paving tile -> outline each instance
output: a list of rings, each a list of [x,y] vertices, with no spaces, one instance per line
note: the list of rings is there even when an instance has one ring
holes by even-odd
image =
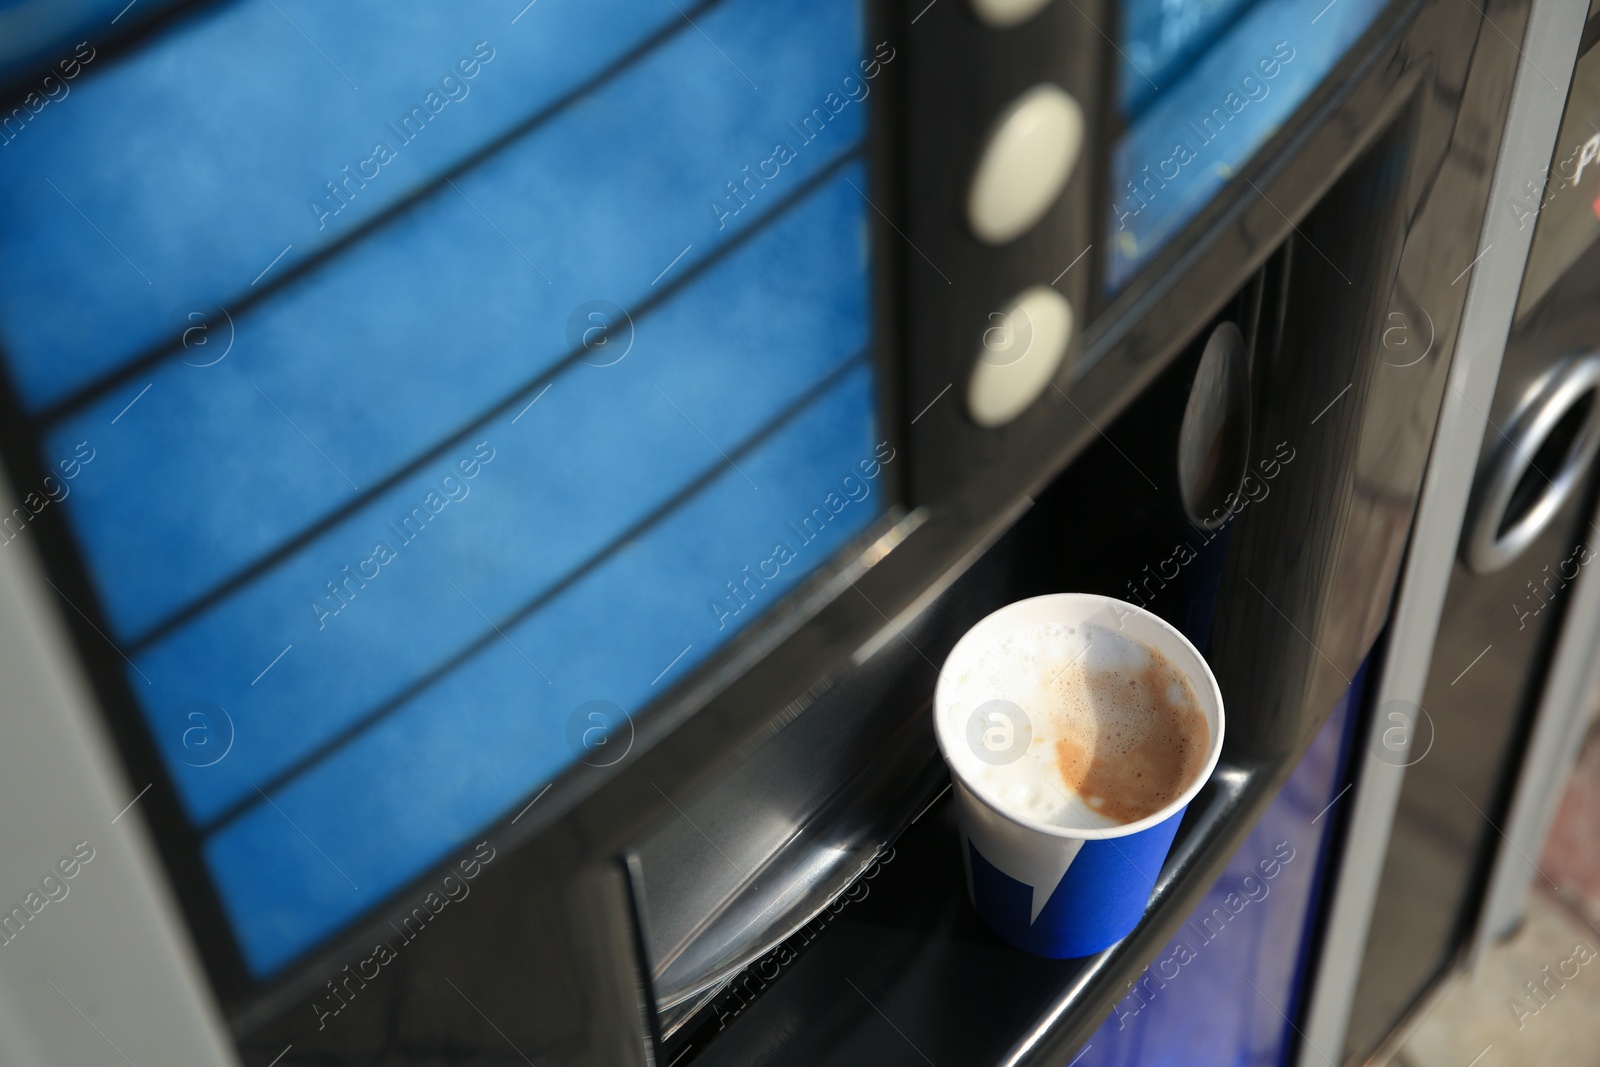
[[[1530,894],[1526,920],[1515,935],[1487,952],[1475,974],[1458,976],[1443,992],[1402,1049],[1395,1062],[1406,1067],[1518,1067],[1530,1064],[1600,1064],[1600,934],[1573,910],[1542,889]],[[1529,982],[1538,983],[1538,998],[1529,992]]]

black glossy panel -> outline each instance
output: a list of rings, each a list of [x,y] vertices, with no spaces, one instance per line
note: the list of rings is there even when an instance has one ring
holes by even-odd
[[[1422,704],[1428,749],[1406,772],[1355,999],[1347,1050],[1352,1055],[1372,1050],[1450,965],[1475,925],[1489,866],[1497,847],[1534,711],[1569,598],[1571,581],[1596,554],[1597,534],[1588,520],[1595,507],[1597,480],[1591,471],[1583,490],[1574,494],[1521,556],[1493,575],[1477,575],[1455,562]],[[1495,426],[1505,425],[1529,386],[1551,366],[1571,354],[1600,345],[1600,246],[1593,246],[1564,273],[1533,312],[1517,323],[1509,340],[1484,445],[1485,457],[1504,445]]]
[[[1060,394],[1052,387],[1013,423],[995,430],[980,429],[966,412],[967,382],[995,316],[1028,286],[1053,285],[1075,309],[1075,335],[1054,382],[1064,389],[1081,348],[1077,335],[1091,319],[1097,256],[1087,253],[1098,221],[1096,184],[1102,180],[1107,41],[1094,27],[1109,25],[1109,5],[1098,0],[1051,4],[1019,27],[998,32],[981,24],[966,2],[932,4],[916,21],[916,47],[910,59],[905,131],[907,207],[906,238],[916,250],[905,257],[907,363],[904,400],[913,450],[911,479],[913,502],[939,501],[996,464],[1021,461],[1029,452],[1028,434],[1046,433],[1059,414]],[[979,241],[966,226],[965,207],[971,175],[997,115],[1018,96],[1041,82],[1056,84],[1080,100],[1086,122],[1083,150],[1062,194],[1042,219],[1021,236],[998,247]]]

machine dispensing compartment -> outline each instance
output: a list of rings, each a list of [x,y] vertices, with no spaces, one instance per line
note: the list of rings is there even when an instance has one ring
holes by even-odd
[[[1436,408],[1444,363],[1438,357],[1401,369],[1383,359],[1381,307],[1360,291],[1345,298],[1339,265],[1393,271],[1402,230],[1390,169],[1405,126],[1380,141],[1245,283],[1190,329],[1156,378],[955,580],[885,629],[889,636],[865,661],[828,678],[777,732],[674,807],[631,852],[634,892],[668,1060],[682,1053],[699,1063],[804,1062],[885,1054],[849,1020],[874,1012],[844,981],[848,976],[875,1005],[897,1002],[896,1019],[962,1062],[994,1062],[1043,1019],[1069,1019],[1050,1038],[1059,1051],[1087,1038],[1141,960],[1158,950],[1218,875],[1329,719],[1359,696],[1360,669],[1382,626],[1426,455],[1425,441],[1398,448],[1378,446],[1402,408]],[[964,631],[1000,605],[1063,589],[1104,594],[1137,603],[1181,628],[1208,658],[1228,701],[1228,739],[1216,773],[1191,805],[1140,928],[1108,952],[1084,960],[1050,961],[1019,955],[986,931],[968,903],[957,837],[927,709],[941,662]],[[1338,220],[1360,203],[1374,224],[1357,234]],[[1421,389],[1391,388],[1399,375]],[[818,1020],[798,1031],[783,1020]],[[1057,418],[1074,417],[1063,397]]]

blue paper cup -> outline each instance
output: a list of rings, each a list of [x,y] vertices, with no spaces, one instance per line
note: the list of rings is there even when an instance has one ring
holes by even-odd
[[[1101,952],[1131,932],[1142,917],[1186,807],[1214,770],[1223,743],[1224,715],[1220,688],[1202,656],[1182,633],[1158,617],[1134,605],[1092,594],[1051,594],[1014,603],[986,617],[964,635],[946,661],[936,689],[934,707],[937,739],[953,777],[970,897],[982,920],[1004,940],[1031,954],[1052,958],[1074,958]],[[1099,626],[1157,650],[1188,679],[1209,726],[1211,743],[1202,770],[1170,804],[1137,822],[1109,825],[1086,815],[1082,825],[1056,825],[1007,809],[979,779],[973,757],[988,765],[1019,756],[980,750],[990,734],[975,732],[980,715],[1005,714],[987,704],[976,710],[955,702],[956,681],[980,654],[1013,632],[1051,623],[1070,627]],[[1009,744],[1031,731],[1025,720],[999,735]]]

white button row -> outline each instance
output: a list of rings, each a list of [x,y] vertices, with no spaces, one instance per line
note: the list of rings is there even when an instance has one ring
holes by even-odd
[[[1074,315],[1071,303],[1051,286],[1037,285],[1026,290],[1002,311],[991,314],[968,385],[967,404],[972,419],[983,428],[993,428],[1010,422],[1035,401],[1049,385],[1060,366],[1072,336]]]
[[[1043,83],[1018,97],[997,119],[971,179],[967,207],[968,224],[978,238],[995,246],[1022,235],[1048,212],[1072,174],[1083,142],[1084,120],[1079,102],[1057,86]],[[1036,285],[1019,294],[1004,310],[991,314],[968,384],[967,405],[972,419],[983,428],[994,428],[1012,421],[1032,404],[1050,384],[1059,369],[1073,336],[1074,314],[1071,302],[1050,286]],[[971,0],[978,15],[995,27],[1014,25],[1036,13],[1049,0]]]
[[[1051,0],[971,0],[971,6],[980,19],[991,27],[999,29],[1009,28],[1021,24],[1046,7]]]
[[[1078,101],[1057,86],[1044,83],[1022,94],[1004,111],[994,125],[971,179],[967,207],[968,222],[973,232],[984,242],[996,245],[1006,243],[1028,230],[1049,210],[1069,178],[1080,152],[1084,131],[1084,117]]]

